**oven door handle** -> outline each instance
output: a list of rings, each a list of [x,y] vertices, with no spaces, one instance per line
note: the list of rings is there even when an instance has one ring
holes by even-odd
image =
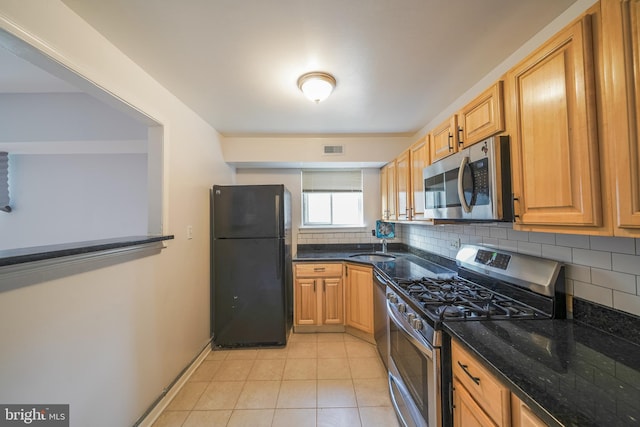
[[[458,197],[464,212],[469,213],[471,212],[471,208],[469,204],[468,204],[464,195],[464,188],[463,183],[464,173],[469,164],[469,156],[464,156],[461,161],[458,172],[457,189],[458,193]]]
[[[400,318],[390,306],[390,302],[387,302],[388,312],[389,317],[394,323],[405,335],[408,340],[422,353],[431,360],[433,360],[433,349],[426,340],[416,337],[417,332],[412,332],[402,318]]]

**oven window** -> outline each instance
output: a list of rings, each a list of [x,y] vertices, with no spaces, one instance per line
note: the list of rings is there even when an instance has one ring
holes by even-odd
[[[428,209],[442,208],[445,206],[444,187],[444,174],[439,174],[425,179],[425,208]]]
[[[409,341],[401,330],[397,328],[393,321],[390,321],[390,356],[398,369],[402,380],[412,396],[414,402],[425,420],[429,420],[429,391],[428,383],[434,381],[433,374],[433,362],[422,353]],[[430,398],[435,399],[435,395]]]
[[[447,207],[462,207],[458,195],[458,179],[459,167],[445,172],[445,182],[446,204]]]

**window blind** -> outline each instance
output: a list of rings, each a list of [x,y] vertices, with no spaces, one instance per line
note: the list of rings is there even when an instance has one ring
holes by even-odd
[[[8,152],[0,152],[0,211],[11,212],[9,195],[8,176],[9,163],[8,162]]]
[[[309,170],[307,171],[302,171],[302,192],[362,192],[362,170]]]

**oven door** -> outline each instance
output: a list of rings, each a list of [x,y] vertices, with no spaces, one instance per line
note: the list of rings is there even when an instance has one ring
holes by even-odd
[[[389,319],[390,344],[389,359],[389,385],[392,401],[397,415],[403,425],[409,427],[442,426],[442,412],[441,408],[442,400],[440,393],[441,370],[440,361],[440,348],[431,346],[426,339],[411,326],[393,304],[389,302],[387,304]]]

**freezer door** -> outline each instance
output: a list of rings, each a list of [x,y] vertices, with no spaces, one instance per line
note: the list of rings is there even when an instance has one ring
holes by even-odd
[[[284,185],[263,185],[255,186],[214,186],[212,193],[213,222],[212,226],[214,238],[268,238],[284,236]]]
[[[214,277],[212,293],[214,300],[212,310],[215,346],[229,347],[263,345],[286,345],[287,327],[285,303],[287,299],[285,284],[286,268],[292,268],[284,264],[284,239],[216,239],[214,243]]]

